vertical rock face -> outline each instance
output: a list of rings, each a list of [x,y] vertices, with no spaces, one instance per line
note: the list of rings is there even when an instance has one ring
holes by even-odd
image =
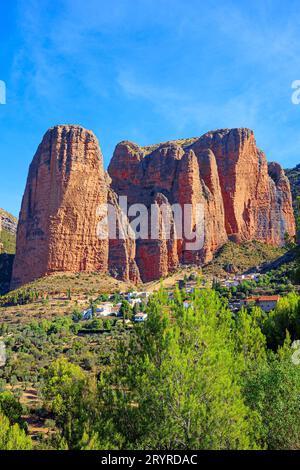
[[[128,220],[121,211],[121,210],[118,204],[118,196],[109,188],[108,199],[108,203],[114,208],[114,212],[116,216],[116,238],[109,238],[109,249],[108,266],[110,274],[124,280],[129,280],[137,283],[141,281],[139,271],[135,261],[136,253],[136,246],[135,241],[133,238],[126,236],[128,228]]]
[[[293,215],[292,197],[290,189],[290,184],[288,179],[280,165],[274,162],[268,163],[268,173],[271,179],[270,184],[271,200],[270,204],[271,208],[270,218],[271,222],[270,226],[271,236],[271,240],[276,244],[280,244],[284,239],[286,234],[295,234],[295,225]]]
[[[108,240],[100,240],[97,236],[97,205],[107,202],[108,185],[103,167],[102,156],[97,139],[93,133],[78,126],[58,126],[49,130],[44,137],[31,164],[20,214],[17,236],[17,251],[13,270],[12,285],[14,287],[53,272],[104,271],[108,269]]]
[[[181,264],[199,264],[209,261],[217,249],[223,245],[229,238],[238,242],[256,239],[275,245],[284,243],[286,232],[293,237],[295,228],[289,183],[281,167],[275,163],[267,164],[265,155],[257,148],[253,132],[248,129],[225,129],[207,133],[199,138],[174,141],[148,147],[141,147],[126,140],[117,145],[108,170],[110,176],[104,171],[101,150],[94,134],[78,126],[58,126],[49,130],[44,137],[31,164],[19,219],[17,238],[17,251],[13,271],[12,288],[44,275],[59,272],[99,271],[108,272],[120,278],[136,282],[153,280],[166,275]],[[135,204],[142,204],[148,209],[146,235],[136,240],[126,234],[126,226],[137,217],[135,209],[125,217],[119,206],[119,196],[126,196],[129,207]],[[116,210],[117,237],[98,237],[99,223],[104,216],[98,207],[107,203]],[[201,242],[197,249],[191,249],[198,220],[197,216],[199,207],[204,218]],[[156,234],[151,233],[151,224],[156,213]],[[170,214],[169,225],[166,225],[162,215],[163,211]],[[177,211],[184,213],[184,220],[178,225]],[[188,205],[190,212],[186,217],[185,209]]]
[[[184,236],[182,240],[171,239],[166,244],[161,235],[155,240],[137,240],[136,261],[143,281],[147,281],[166,274],[180,263],[197,264],[209,261],[218,248],[229,239],[239,242],[255,239],[275,245],[283,244],[286,233],[294,237],[295,227],[289,183],[281,167],[277,164],[268,165],[264,154],[257,148],[253,131],[243,129],[224,129],[208,133],[199,138],[170,142],[143,148],[126,141],[117,146],[108,170],[112,180],[112,186],[117,194],[128,197],[129,204],[140,202],[149,206],[163,196],[165,204],[178,204],[183,208],[187,203],[193,207],[191,225],[195,225],[195,206],[202,205],[205,217],[203,246],[198,250],[186,249],[187,241]]]
[[[225,129],[204,134],[193,146],[197,152],[208,148],[215,154],[225,213],[225,225],[228,236],[235,241],[242,241],[255,239],[272,244],[283,244],[285,232],[294,236],[295,226],[291,201],[291,195],[289,183],[280,165],[271,163],[269,168],[265,155],[257,148],[253,132],[248,129]]]

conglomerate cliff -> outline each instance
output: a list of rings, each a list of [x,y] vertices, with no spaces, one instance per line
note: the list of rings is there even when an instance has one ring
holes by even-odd
[[[286,235],[295,236],[295,226],[289,182],[282,169],[277,163],[268,163],[263,152],[257,148],[253,132],[248,129],[225,129],[209,132],[199,138],[173,141],[147,147],[141,147],[131,142],[125,141],[117,145],[108,169],[108,174],[104,171],[101,151],[97,140],[93,133],[78,126],[56,126],[46,133],[31,164],[20,214],[17,238],[17,250],[12,279],[12,288],[42,276],[56,272],[102,271],[109,272],[123,279],[136,282],[157,279],[168,274],[180,264],[201,264],[210,260],[216,251],[229,239],[238,243],[248,240],[257,240],[274,245],[283,245]],[[166,237],[165,226],[162,217],[158,216],[157,236],[151,238],[150,228],[147,229],[148,237],[136,239],[126,236],[114,238],[99,238],[97,230],[103,214],[98,210],[99,206],[108,203],[116,209],[117,219],[122,219],[119,196],[127,197],[128,206],[135,204],[144,204],[147,208],[164,206],[170,213],[170,237]],[[174,204],[182,208],[186,205],[190,205],[189,231],[194,232],[198,220],[196,208],[201,206],[203,213],[203,242],[197,250],[189,249],[190,239],[182,229],[183,236],[179,237],[172,208]],[[124,220],[132,222],[132,217]]]

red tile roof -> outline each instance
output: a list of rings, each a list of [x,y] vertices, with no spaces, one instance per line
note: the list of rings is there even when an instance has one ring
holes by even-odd
[[[248,302],[263,302],[274,301],[278,302],[278,301],[280,297],[279,295],[272,295],[268,296],[263,296],[255,297],[251,297],[244,299]]]

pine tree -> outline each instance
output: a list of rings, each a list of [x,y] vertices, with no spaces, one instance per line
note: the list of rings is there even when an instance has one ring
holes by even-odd
[[[0,450],[32,450],[32,445],[30,437],[27,436],[24,430],[20,429],[19,424],[10,425],[9,420],[6,416],[0,413]]]
[[[232,333],[233,324],[230,313],[222,303],[216,293],[207,291],[193,298],[194,309],[184,309],[182,304],[175,303],[173,317],[175,321],[171,321],[172,315],[167,314],[163,304],[158,301],[158,296],[151,299],[148,306],[148,320],[143,327],[137,327],[136,332],[128,348],[123,348],[118,357],[115,371],[114,408],[116,427],[125,436],[127,448],[184,449],[245,449],[255,447],[254,428],[255,414],[245,405],[241,391],[240,373],[242,369],[241,361],[237,361],[235,355],[235,344]]]

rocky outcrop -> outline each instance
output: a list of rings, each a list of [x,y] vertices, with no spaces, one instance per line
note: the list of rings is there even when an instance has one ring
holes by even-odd
[[[285,173],[289,180],[291,187],[291,189],[293,201],[294,210],[298,209],[297,208],[297,199],[300,195],[300,164],[298,164],[295,168],[291,169],[287,169],[286,168]]]
[[[275,245],[283,244],[286,232],[293,236],[295,230],[289,183],[280,166],[272,163],[268,166],[265,155],[257,148],[253,132],[247,129],[225,129],[207,133],[201,137],[144,147],[125,141],[117,145],[108,170],[109,175],[104,171],[101,150],[94,134],[78,126],[58,126],[49,130],[44,137],[31,164],[20,214],[17,238],[17,251],[13,272],[12,288],[44,275],[59,272],[97,271],[108,272],[119,278],[136,282],[156,279],[166,275],[182,264],[199,264],[209,261],[215,252],[229,239],[239,242],[256,239]],[[126,218],[119,207],[119,196],[127,197],[128,206],[142,203],[151,215],[146,228],[147,236],[134,238],[129,223],[135,220],[134,210]],[[105,214],[98,208],[107,203],[116,210],[116,236],[99,236],[99,222],[103,225]],[[199,217],[199,206],[203,222],[200,245],[191,250]],[[189,218],[178,225],[177,212],[184,211],[187,205],[190,209]],[[155,236],[151,230],[153,217],[157,218]],[[169,215],[169,225],[164,222],[163,211]]]
[[[216,158],[225,214],[225,221],[226,231],[230,239],[235,241],[258,240],[275,245],[284,243],[284,233],[295,234],[295,225],[291,202],[291,194],[288,180],[279,164],[267,164],[265,154],[257,148],[253,131],[246,129],[225,129],[205,134],[193,145],[199,150],[211,149]],[[278,177],[273,176],[277,171]],[[272,168],[276,165],[276,171]]]
[[[270,177],[270,190],[271,194],[270,203],[271,208],[270,213],[270,220],[272,221],[270,225],[271,237],[271,241],[275,242],[275,244],[281,244],[284,240],[286,235],[295,235],[295,223],[293,215],[292,198],[289,181],[283,170],[279,164],[275,162],[268,163],[268,173]]]
[[[143,148],[126,141],[117,146],[108,170],[112,180],[112,186],[117,194],[127,196],[130,204],[139,201],[150,207],[158,195],[163,195],[167,204],[178,204],[182,207],[187,204],[193,206],[192,227],[195,223],[194,207],[200,204],[203,208],[205,220],[203,246],[198,250],[186,249],[187,240],[169,240],[167,250],[163,239],[159,237],[155,240],[138,240],[137,245],[137,263],[142,279],[146,281],[166,274],[180,263],[189,264],[197,264],[209,261],[216,250],[229,239],[237,242],[257,240],[274,245],[283,245],[286,233],[292,236],[296,233],[289,184],[279,164],[268,164],[265,155],[257,148],[253,132],[248,129],[223,129],[208,133],[199,138],[170,142]],[[146,262],[150,257],[153,263]]]
[[[286,168],[285,173],[288,178],[290,183],[293,202],[294,213],[297,220],[298,219],[299,221],[300,213],[300,164],[295,167],[295,168],[291,169],[287,169]],[[298,222],[297,227],[297,239],[298,245],[300,242],[300,227]]]
[[[46,274],[57,272],[106,271],[108,267],[108,240],[102,240],[97,237],[97,209],[99,204],[107,202],[108,186],[103,166],[102,156],[97,139],[93,133],[78,126],[58,126],[49,130],[45,135],[31,163],[20,214],[17,236],[17,248],[13,271],[12,286],[16,287]]]
[[[16,218],[12,215],[4,210],[0,208],[0,232],[3,230],[13,235],[15,235],[17,231],[17,224],[18,222]]]

